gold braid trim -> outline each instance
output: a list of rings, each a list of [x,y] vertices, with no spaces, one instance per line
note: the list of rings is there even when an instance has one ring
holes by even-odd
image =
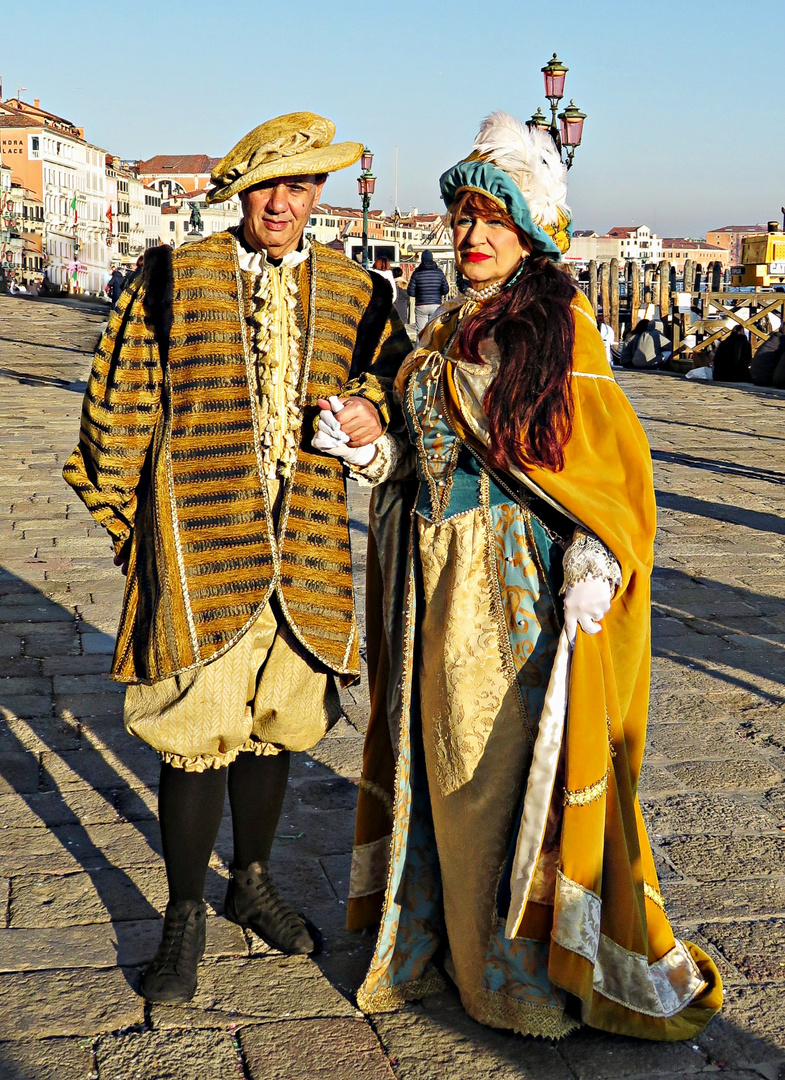
[[[607,790],[610,771],[609,765],[604,775],[601,779],[586,787],[572,791],[565,788],[563,803],[564,806],[585,806],[600,800]]]
[[[353,379],[346,383],[339,396],[342,401],[350,397],[355,396],[363,397],[374,405],[379,411],[385,431],[390,422],[389,396],[377,377],[370,373],[365,373],[362,379]]]
[[[606,706],[606,723],[608,735],[609,750],[611,758],[615,758],[617,753],[617,752],[613,744],[612,737],[611,723],[609,713]]]
[[[420,978],[398,986],[384,988],[371,994],[366,994],[361,987],[356,996],[357,1006],[363,1013],[382,1013],[395,1011],[403,1007],[407,1001],[417,1000],[430,995],[443,992],[446,988],[445,980],[436,969],[432,968]]]
[[[517,686],[517,672],[510,642],[510,636],[499,579],[495,545],[495,532],[490,503],[490,480],[487,470],[482,469],[480,473],[479,486],[479,498],[481,518],[484,526],[484,561],[490,596],[490,605],[497,633],[502,670],[510,686]],[[522,696],[520,699],[527,730],[532,733]]]
[[[644,894],[649,900],[664,912],[665,910],[665,903],[664,898],[661,893],[647,882],[644,882]]]
[[[384,807],[391,819],[393,818],[393,803],[391,795],[379,785],[372,781],[362,778],[359,780],[359,788],[376,798]]]
[[[566,1015],[560,1008],[520,1001],[501,993],[483,989],[471,996],[471,1001],[467,1003],[467,1010],[474,1019],[491,1027],[511,1030],[519,1034],[552,1039],[561,1039],[582,1026],[580,1021]]]

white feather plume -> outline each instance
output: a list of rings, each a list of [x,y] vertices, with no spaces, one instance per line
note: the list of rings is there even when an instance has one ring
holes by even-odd
[[[557,225],[560,210],[569,215],[569,209],[566,204],[567,186],[566,177],[567,171],[549,134],[538,129],[528,127],[509,114],[502,111],[495,111],[484,120],[474,142],[474,151],[484,159],[489,161],[506,172],[520,188],[528,204],[535,222],[541,225]]]

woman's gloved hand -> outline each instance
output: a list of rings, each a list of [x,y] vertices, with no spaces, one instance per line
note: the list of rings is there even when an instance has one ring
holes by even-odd
[[[611,607],[611,584],[603,578],[592,577],[580,581],[566,588],[564,600],[564,627],[571,647],[575,642],[578,624],[586,634],[595,634],[601,631],[600,621]]]
[[[337,396],[333,395],[328,400],[330,408],[321,408],[319,416],[319,422],[312,443],[314,448],[326,454],[340,458],[349,464],[361,468],[370,463],[376,452],[373,443],[357,447],[349,447],[350,438],[342,429],[336,414],[342,410],[343,404]]]

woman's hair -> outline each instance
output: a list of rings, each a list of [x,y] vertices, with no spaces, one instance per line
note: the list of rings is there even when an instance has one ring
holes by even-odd
[[[388,271],[390,268],[390,263],[388,258],[379,256],[374,262],[373,265],[373,269],[383,271]]]
[[[492,335],[500,352],[499,370],[482,401],[489,420],[490,446],[487,458],[490,467],[539,466],[559,472],[564,466],[563,448],[572,432],[571,371],[575,331],[571,304],[576,288],[569,276],[546,256],[528,255],[514,284],[489,300],[465,320],[457,339],[462,357],[475,363],[484,363],[479,350],[482,340]],[[492,201],[473,191],[451,208],[451,221],[468,209],[486,218],[494,217],[519,231],[510,218]]]

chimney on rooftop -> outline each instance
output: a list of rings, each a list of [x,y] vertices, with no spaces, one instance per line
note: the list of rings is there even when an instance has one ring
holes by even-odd
[[[36,98],[34,100],[34,106],[36,109],[40,108],[40,99]]]

